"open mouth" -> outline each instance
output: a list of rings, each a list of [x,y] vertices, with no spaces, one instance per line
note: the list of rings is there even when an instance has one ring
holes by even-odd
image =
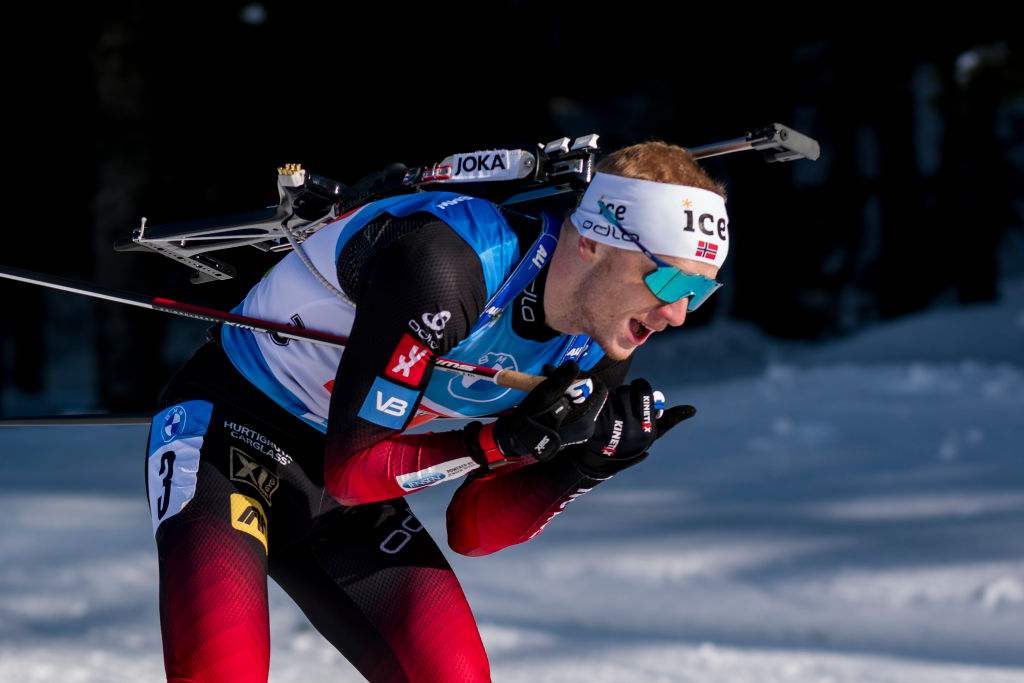
[[[634,343],[641,344],[650,336],[652,330],[638,320],[634,319],[630,319],[630,330],[632,334]]]

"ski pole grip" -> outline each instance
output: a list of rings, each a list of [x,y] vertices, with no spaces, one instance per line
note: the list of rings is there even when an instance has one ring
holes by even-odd
[[[497,373],[494,377],[494,381],[497,385],[518,390],[525,392],[529,392],[542,382],[544,381],[544,377],[521,372],[513,370],[505,369]]]

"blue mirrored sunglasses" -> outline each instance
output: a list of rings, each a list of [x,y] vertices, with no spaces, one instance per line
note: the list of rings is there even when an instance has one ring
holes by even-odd
[[[624,229],[612,212],[600,199],[598,204],[602,214],[611,223],[644,254],[656,264],[657,268],[644,277],[644,282],[657,299],[665,303],[673,303],[683,298],[690,297],[687,307],[688,313],[695,310],[724,284],[701,275],[687,273],[657,257],[641,244],[636,234]]]

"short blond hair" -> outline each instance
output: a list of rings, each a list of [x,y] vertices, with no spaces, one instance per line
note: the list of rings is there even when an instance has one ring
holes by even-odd
[[[684,148],[661,141],[656,140],[636,144],[622,148],[601,159],[595,166],[596,171],[607,174],[665,183],[689,186],[708,190],[726,198],[725,187],[713,179],[697,163],[691,154]]]

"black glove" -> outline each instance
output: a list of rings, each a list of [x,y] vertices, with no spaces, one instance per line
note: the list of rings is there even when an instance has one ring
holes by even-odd
[[[561,443],[561,448],[586,442],[593,436],[596,428],[596,422],[608,396],[608,390],[602,381],[596,376],[589,376],[581,372],[562,394],[568,401],[569,413],[562,421],[557,430]],[[544,377],[550,377],[559,370],[546,364],[543,369]]]
[[[623,385],[613,391],[598,418],[594,434],[585,444],[571,450],[571,457],[585,474],[599,478],[607,477],[643,460],[652,444],[678,423],[693,416],[697,412],[693,406],[686,405],[676,406],[665,411],[659,416],[654,391],[646,380],[636,379],[629,385]]]
[[[543,369],[547,378],[531,391],[512,413],[480,428],[477,438],[487,464],[530,456],[540,461],[548,460],[566,445],[588,441],[594,433],[596,421],[607,397],[607,391],[597,378],[579,378],[579,366],[573,361],[566,361],[556,369],[548,365]]]

